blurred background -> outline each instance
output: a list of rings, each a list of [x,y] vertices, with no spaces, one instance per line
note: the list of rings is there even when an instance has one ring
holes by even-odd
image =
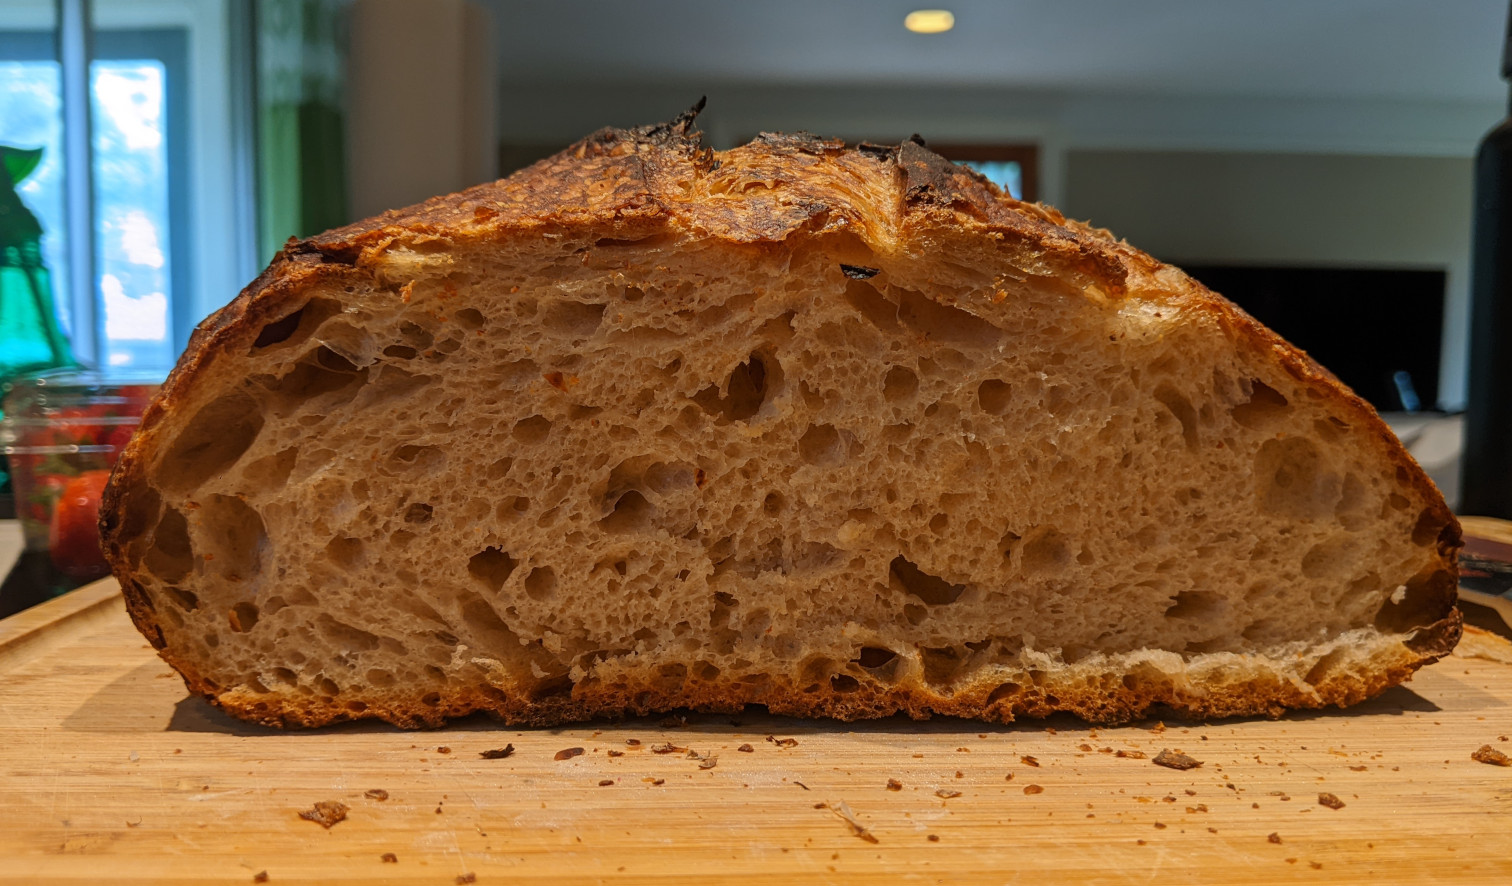
[[[1457,486],[1458,416],[1466,401],[1474,153],[1479,139],[1505,115],[1508,90],[1498,75],[1508,12],[1506,0],[961,0],[913,3],[890,0],[642,0],[0,0],[0,231],[11,274],[0,309],[0,336],[52,336],[33,353],[7,342],[0,375],[73,364],[139,383],[166,375],[197,322],[235,296],[286,240],[509,173],[601,128],[664,121],[708,95],[700,124],[711,147],[728,148],[766,130],[797,130],[891,144],[918,132],[941,154],[976,166],[1016,195],[1050,203],[1187,269],[1305,348],[1386,414],[1452,500]]]

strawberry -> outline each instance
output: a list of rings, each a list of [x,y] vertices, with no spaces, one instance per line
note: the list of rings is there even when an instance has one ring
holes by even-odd
[[[111,472],[104,470],[85,471],[67,482],[55,504],[49,531],[50,556],[55,566],[71,578],[82,580],[100,578],[111,571],[101,551],[101,540],[98,527],[100,500]]]

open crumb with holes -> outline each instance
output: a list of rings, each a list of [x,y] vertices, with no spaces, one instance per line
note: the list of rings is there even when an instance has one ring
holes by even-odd
[[[411,727],[483,710],[531,724],[688,708],[846,717],[958,715],[1004,721],[1066,710],[1095,721],[1127,720],[1160,703],[1186,716],[1225,716],[1359,702],[1449,651],[1458,636],[1455,559],[1460,530],[1437,492],[1370,409],[1302,354],[1177,270],[1050,209],[1016,201],[912,142],[887,149],[775,134],[723,153],[703,150],[687,115],[669,125],[601,132],[511,178],[289,245],[256,283],[202,326],[120,462],[104,508],[105,543],[137,625],[194,689],[240,717],[283,726],[375,717]]]

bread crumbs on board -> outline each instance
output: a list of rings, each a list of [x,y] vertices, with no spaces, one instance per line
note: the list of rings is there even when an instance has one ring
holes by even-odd
[[[1471,758],[1476,761],[1487,764],[1501,766],[1512,766],[1512,757],[1511,757],[1487,744],[1482,746],[1471,754]]]
[[[327,829],[344,820],[350,808],[339,801],[319,801],[314,804],[312,808],[298,813],[300,818],[316,823]]]
[[[1154,764],[1173,769],[1184,771],[1202,767],[1203,763],[1179,751],[1172,751],[1168,749],[1163,749],[1152,761]]]

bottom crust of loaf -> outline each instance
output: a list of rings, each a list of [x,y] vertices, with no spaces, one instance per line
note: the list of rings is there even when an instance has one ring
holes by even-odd
[[[1271,655],[1213,653],[1185,656],[1161,650],[1141,650],[1114,656],[1095,655],[1073,664],[1058,663],[1053,656],[1025,651],[1022,668],[995,667],[961,685],[939,685],[920,678],[893,682],[834,678],[813,683],[777,674],[761,684],[712,678],[623,675],[611,682],[592,678],[523,693],[484,682],[418,693],[402,689],[336,701],[212,686],[179,663],[189,689],[239,718],[271,727],[316,727],[349,720],[377,719],[405,728],[441,726],[451,719],[483,711],[513,726],[552,726],[595,719],[615,719],[684,710],[731,714],[751,705],[762,705],[772,714],[848,721],[902,715],[918,720],[947,716],[1003,723],[1067,712],[1094,724],[1120,724],[1151,715],[1191,720],[1249,716],[1280,717],[1286,710],[1355,705],[1407,680],[1419,668],[1448,654],[1459,640],[1463,623],[1457,608],[1448,617],[1411,635],[1393,635],[1362,628],[1314,645],[1290,644]]]

